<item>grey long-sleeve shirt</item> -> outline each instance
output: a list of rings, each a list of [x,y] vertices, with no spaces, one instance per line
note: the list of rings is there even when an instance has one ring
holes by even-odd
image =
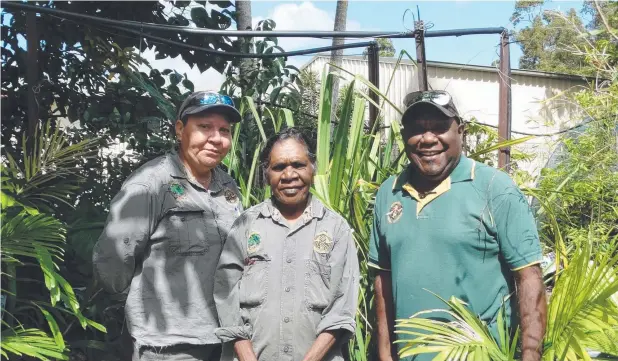
[[[269,200],[244,212],[233,225],[223,249],[215,277],[214,293],[221,327],[216,332],[220,339],[225,342],[222,361],[233,359],[233,341],[239,339],[250,339],[259,361],[301,360],[321,332],[333,330],[343,330],[347,337],[354,332],[359,282],[359,266],[351,229],[341,216],[325,208],[321,202],[314,197],[300,219],[290,226]],[[335,345],[323,360],[343,360],[340,345]]]
[[[232,224],[242,210],[237,185],[222,169],[214,169],[209,190],[205,189],[188,174],[176,153],[171,153],[148,162],[133,173],[124,183],[121,190],[112,200],[106,225],[93,251],[94,274],[108,292],[115,293],[128,292],[125,313],[130,333],[138,345],[163,346],[178,344],[211,344],[220,342],[214,334],[218,321],[212,293],[215,270],[223,243]]]

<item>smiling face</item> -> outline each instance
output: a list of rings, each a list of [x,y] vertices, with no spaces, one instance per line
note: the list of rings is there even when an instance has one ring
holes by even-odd
[[[190,169],[194,175],[201,175],[206,173],[217,166],[227,154],[231,146],[231,125],[225,117],[219,114],[202,114],[189,116],[185,124],[181,120],[177,120],[175,129],[177,138],[180,142],[180,153],[184,162]]]
[[[266,176],[272,190],[274,197],[278,203],[286,209],[281,209],[282,213],[293,214],[299,214],[303,212],[307,202],[313,178],[314,168],[312,163],[309,157],[306,145],[294,138],[289,138],[276,142],[271,150],[266,171]]]
[[[416,116],[406,119],[402,133],[408,158],[420,177],[433,183],[440,182],[448,177],[459,161],[462,150],[462,137],[464,126],[460,124],[453,118],[448,118],[433,107],[429,107],[424,111],[419,111]]]

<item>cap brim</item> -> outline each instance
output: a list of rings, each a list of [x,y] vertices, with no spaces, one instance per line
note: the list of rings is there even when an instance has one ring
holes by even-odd
[[[439,105],[429,101],[418,101],[407,108],[404,112],[401,119],[402,123],[409,117],[414,114],[416,109],[422,104],[426,104],[432,106],[437,109],[445,115],[450,118],[455,118],[461,121],[461,119],[459,115]]]
[[[189,107],[183,112],[182,117],[189,115],[193,115],[205,112],[211,112],[220,113],[227,117],[228,120],[232,123],[237,123],[241,121],[242,117],[238,110],[234,107],[226,104],[206,104],[197,106]]]

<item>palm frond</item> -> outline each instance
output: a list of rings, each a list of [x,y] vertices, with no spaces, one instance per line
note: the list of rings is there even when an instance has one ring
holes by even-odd
[[[618,307],[611,297],[618,292],[618,252],[617,237],[612,240],[606,252],[592,252],[593,247],[592,242],[586,242],[576,249],[568,266],[559,275],[551,296],[548,308],[548,325],[545,338],[546,349],[544,360],[552,360],[556,358],[567,360],[589,359],[586,348],[594,340],[600,340],[600,336],[614,332],[618,322]]]
[[[50,121],[41,131],[37,130],[33,147],[29,152],[24,152],[19,162],[17,157],[7,151],[5,155],[8,163],[2,166],[2,191],[13,198],[21,204],[37,208],[61,202],[71,205],[70,197],[79,189],[78,185],[81,179],[79,175],[80,162],[95,155],[98,143],[96,139],[85,140],[75,144],[69,144],[66,137],[59,129],[52,130]],[[25,134],[21,144],[26,144]]]
[[[3,212],[1,231],[0,235],[2,239],[0,246],[2,253],[2,258],[22,256],[26,257],[37,258],[38,254],[37,249],[44,249],[56,259],[61,259],[64,252],[64,247],[66,230],[62,222],[51,216],[44,214],[30,215],[27,211],[23,210],[13,215],[11,211]]]
[[[436,309],[419,312],[408,319],[396,320],[396,333],[400,334],[400,339],[395,342],[404,344],[399,353],[401,358],[422,354],[432,353],[436,355],[433,360],[451,360],[455,361],[476,360],[484,360],[507,361],[514,360],[515,349],[518,332],[511,341],[509,337],[509,332],[503,316],[503,310],[499,311],[498,326],[501,340],[499,345],[494,339],[487,326],[482,320],[466,307],[466,303],[456,297],[452,297],[447,301],[437,296],[444,302],[448,309]],[[428,318],[430,314],[445,313],[454,320],[449,322]],[[412,336],[407,340],[405,335]]]
[[[54,360],[68,360],[68,350],[63,344],[59,345],[53,337],[51,337],[44,332],[38,329],[26,329],[18,327],[16,328],[10,328],[2,331],[2,340],[0,348],[2,355],[7,359],[9,353],[19,356],[29,356],[43,361]]]

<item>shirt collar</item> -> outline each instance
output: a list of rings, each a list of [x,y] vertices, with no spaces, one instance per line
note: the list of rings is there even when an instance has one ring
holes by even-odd
[[[172,151],[170,154],[172,165],[170,172],[171,177],[176,178],[180,178],[185,179],[195,185],[203,188],[187,170],[185,166],[182,162],[179,155],[177,151]],[[225,189],[225,185],[229,183],[224,181],[224,179],[221,174],[222,170],[217,167],[212,170],[212,176],[208,190],[212,193],[217,193],[224,189]]]
[[[301,218],[321,218],[325,215],[325,210],[324,206],[320,200],[313,196],[309,195],[310,198]],[[283,218],[280,212],[277,208],[272,198],[270,198],[261,205],[260,214],[264,217],[268,217],[272,218],[277,221]]]
[[[453,170],[449,176],[450,180],[450,183],[455,183],[473,180],[475,173],[475,166],[476,164],[474,160],[468,158],[462,154],[457,165]],[[393,192],[402,190],[404,186],[408,184],[408,181],[410,174],[413,170],[412,166],[408,165],[398,177],[396,178],[392,188]]]

